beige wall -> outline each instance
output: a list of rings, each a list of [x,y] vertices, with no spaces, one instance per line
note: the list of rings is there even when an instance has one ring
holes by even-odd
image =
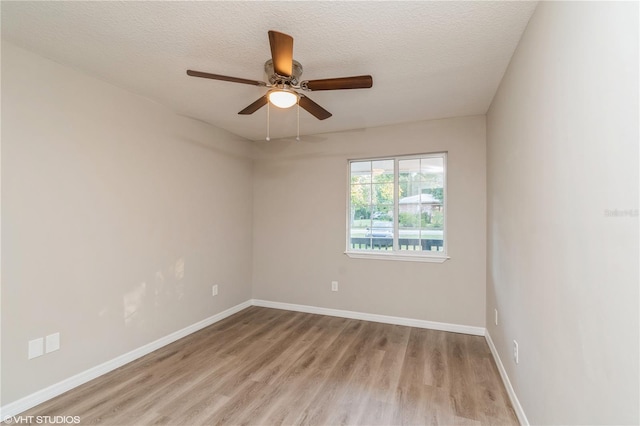
[[[301,142],[289,141],[258,142],[255,146],[254,181],[254,227],[253,296],[259,299],[481,327],[485,326],[485,116],[476,116],[406,124],[313,136]],[[448,151],[448,239],[450,260],[442,264],[348,258],[345,254],[347,194],[347,159],[434,152]],[[339,281],[340,292],[331,292],[331,280]]]
[[[484,116],[455,118],[312,136],[296,141],[249,142],[207,125],[174,115],[161,106],[5,43],[2,47],[2,405],[9,403],[251,298],[482,327],[487,326],[531,424],[640,423],[638,411],[638,230],[638,217],[606,217],[605,210],[638,209],[638,3],[541,3],[528,26],[489,112],[486,125]],[[448,151],[448,236],[450,260],[442,264],[354,259],[345,256],[347,159]],[[27,361],[27,340],[60,331],[62,350]],[[520,365],[511,360],[511,340],[520,343]],[[332,279],[340,282],[340,292],[329,291]],[[211,298],[212,284],[220,285],[220,296]],[[493,324],[494,307],[501,313],[499,326]]]
[[[180,117],[151,102],[3,42],[2,55],[2,404],[8,403],[106,361],[251,298],[252,185],[251,143],[205,124]],[[61,332],[61,350],[27,361],[27,341],[56,332]],[[211,297],[211,285],[220,284],[220,296]]]
[[[638,394],[639,330],[638,217],[606,217],[606,210],[638,208],[639,175],[638,170],[638,3],[586,2],[541,2],[530,21],[487,115],[488,203],[487,326],[517,394],[531,424],[639,424]],[[516,366],[511,357],[512,339],[519,341],[520,363]],[[494,307],[500,311],[499,326],[493,324]]]

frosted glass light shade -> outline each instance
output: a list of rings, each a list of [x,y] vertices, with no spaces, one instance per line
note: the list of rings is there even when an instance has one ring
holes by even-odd
[[[292,106],[297,103],[298,97],[295,93],[291,91],[280,90],[276,90],[269,93],[268,97],[270,102],[275,106],[281,108],[288,108]]]

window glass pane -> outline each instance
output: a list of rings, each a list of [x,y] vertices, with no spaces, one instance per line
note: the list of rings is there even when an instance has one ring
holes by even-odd
[[[371,225],[371,206],[368,205],[364,206],[351,206],[351,227],[353,228],[366,227]]]
[[[379,243],[385,243],[385,248],[393,245],[394,230],[393,215],[393,205],[375,205],[372,209],[372,216],[371,227],[367,231],[367,236],[377,239],[386,238],[390,241],[379,241]]]
[[[393,222],[380,220],[373,220],[370,227],[367,228],[366,236],[377,238],[393,238]]]
[[[444,158],[423,158],[421,161],[421,172],[425,182],[422,191],[426,198],[422,206],[424,219],[423,229],[438,229],[438,239],[442,239],[443,215],[442,208],[444,200]]]
[[[442,231],[444,224],[444,210],[442,204],[425,204],[422,208],[422,229],[437,230]]]
[[[371,208],[359,208],[361,209],[356,209],[352,217],[351,226],[351,231],[362,231],[360,232],[355,232],[364,235],[364,230],[371,226]]]
[[[421,232],[421,237],[424,241],[422,245],[425,250],[436,251],[443,251],[444,233],[444,209],[442,204],[435,203],[437,204],[423,205],[423,216],[426,220]]]
[[[408,183],[407,192],[400,196],[398,202],[399,214],[406,213],[414,213],[419,215],[420,211],[421,201],[424,197],[424,194],[422,194],[423,187],[423,183],[419,182],[413,182],[409,181]]]
[[[373,178],[372,178],[374,183],[394,183],[394,160],[379,160],[371,162],[371,167]]]
[[[400,191],[399,195],[400,199],[407,197],[418,195],[421,191],[422,185],[422,178],[420,172],[420,159],[412,159],[408,160],[399,160],[399,185]]]
[[[410,174],[415,174],[420,173],[420,159],[407,159],[405,160],[399,160],[399,173]]]
[[[400,206],[400,210],[398,218],[399,230],[399,246],[400,250],[420,250],[420,215],[419,208],[413,205],[409,206]]]
[[[371,238],[372,250],[393,250],[393,222],[389,221],[376,220],[372,220],[372,225],[367,230],[366,236]]]
[[[366,207],[370,206],[371,202],[371,185],[363,185],[358,184],[354,185],[351,185],[351,207]]]
[[[372,208],[372,213],[371,218],[374,220],[393,222],[393,216],[394,218],[393,209],[393,205],[373,205]]]
[[[367,183],[371,182],[371,161],[363,161],[361,162],[351,162],[351,177],[350,182],[354,184],[361,183],[359,184]]]
[[[366,236],[367,231],[371,226],[371,210],[370,206],[362,207],[354,207],[352,204],[351,211],[350,236],[350,249],[362,250],[370,248],[370,238]]]
[[[393,205],[394,201],[394,186],[393,181],[389,183],[379,184],[372,184],[372,204],[386,204]]]
[[[443,251],[443,236],[444,218],[442,205],[438,204],[424,204],[422,207],[422,212],[421,217],[422,221],[421,238],[422,249],[429,251]]]
[[[442,174],[444,169],[443,164],[443,157],[429,157],[420,159],[420,173],[425,174]]]
[[[408,192],[408,183],[405,178],[405,180],[404,181],[401,175],[399,177],[398,191],[399,191],[398,197],[401,198],[405,196]]]
[[[349,249],[352,250],[357,250],[370,251],[372,246],[371,238],[361,237],[362,236],[358,237],[351,237],[350,240],[350,245]]]
[[[427,193],[432,195],[441,202],[443,201],[443,196],[442,192],[444,184],[444,169],[443,158],[423,158],[421,161],[421,172],[420,174],[422,179],[425,183],[422,193]]]

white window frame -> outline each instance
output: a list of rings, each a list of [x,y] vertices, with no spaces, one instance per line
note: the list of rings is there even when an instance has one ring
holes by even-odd
[[[346,255],[351,258],[364,259],[443,263],[448,259],[448,223],[447,219],[448,213],[447,205],[448,201],[447,186],[448,175],[447,164],[447,152],[434,152],[419,154],[390,156],[367,158],[356,158],[347,160],[347,181],[346,238]],[[420,251],[414,252],[406,250],[399,250],[399,160],[405,160],[425,158],[431,157],[443,158],[443,206],[444,210],[443,221],[443,251]],[[351,248],[351,162],[377,161],[381,160],[394,160],[394,196],[393,247],[390,251],[374,250],[355,250]]]

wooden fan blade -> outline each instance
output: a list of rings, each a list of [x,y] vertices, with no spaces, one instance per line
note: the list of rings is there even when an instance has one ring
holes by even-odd
[[[323,120],[328,118],[332,116],[332,114],[310,99],[304,95],[300,95],[299,101],[299,105],[307,111],[318,119]]]
[[[367,88],[371,88],[373,83],[372,77],[369,75],[358,76],[337,78],[314,80],[303,81],[300,85],[303,89],[312,91],[331,90],[352,89]]]
[[[269,31],[268,33],[275,74],[285,77],[289,77],[292,75],[293,53],[293,38],[286,34],[275,31]]]
[[[252,114],[262,107],[268,103],[268,99],[266,94],[254,102],[238,113],[239,114],[244,115],[248,115]]]
[[[246,79],[214,74],[191,70],[187,70],[187,74],[190,76],[219,80],[238,83],[254,85],[259,86],[266,86],[265,82],[253,80]]]

